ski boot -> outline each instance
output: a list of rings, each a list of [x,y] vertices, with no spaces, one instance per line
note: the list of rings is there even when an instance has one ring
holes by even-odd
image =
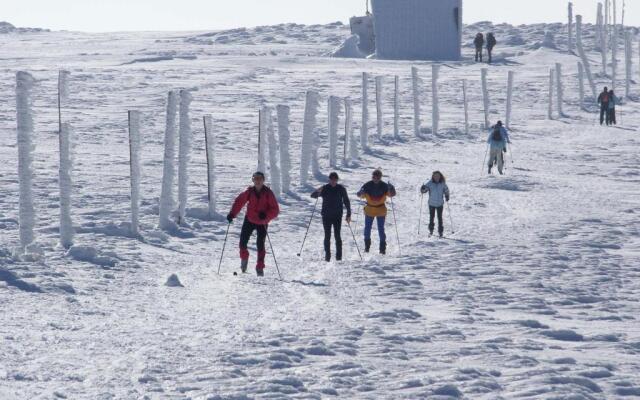
[[[331,253],[325,253],[325,260],[326,262],[330,262],[331,260]]]
[[[242,273],[246,273],[247,272],[248,264],[248,259],[245,259],[241,260],[241,271]]]
[[[365,253],[369,253],[370,251],[371,244],[371,240],[365,240]]]
[[[264,268],[256,268],[256,272],[258,277],[264,277]]]
[[[380,245],[379,250],[381,255],[385,255],[386,253],[386,242],[381,242]]]

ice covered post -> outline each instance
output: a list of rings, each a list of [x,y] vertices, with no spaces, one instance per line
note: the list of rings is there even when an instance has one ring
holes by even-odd
[[[468,106],[467,85],[467,81],[465,78],[462,82],[463,100],[464,107],[465,127],[465,132],[468,136],[469,134],[469,119]]]
[[[286,193],[290,192],[291,178],[291,159],[289,150],[290,142],[290,132],[289,128],[290,124],[290,107],[285,105],[278,105],[276,109],[277,111],[278,132],[280,152],[280,163],[281,171],[282,191]]]
[[[67,248],[72,247],[74,233],[71,215],[72,168],[72,143],[71,139],[72,131],[70,125],[62,122],[62,109],[68,98],[69,89],[68,86],[69,71],[59,71],[58,84],[59,139],[59,159],[60,157],[59,172],[60,206],[60,243],[62,247]]]
[[[179,133],[179,159],[178,182],[179,218],[179,224],[183,223],[185,219],[188,196],[188,186],[189,182],[188,169],[188,165],[190,161],[191,141],[190,106],[192,99],[190,92],[186,90],[180,90]]]
[[[130,159],[131,207],[131,233],[136,237],[139,233],[139,219],[140,197],[141,171],[141,159],[140,114],[138,111],[128,111],[129,149],[130,147]]]
[[[413,96],[414,118],[414,133],[416,137],[419,137],[421,132],[420,103],[420,80],[417,67],[412,67],[412,82]]]
[[[20,71],[16,74],[17,143],[18,151],[19,204],[19,233],[21,248],[24,250],[35,241],[34,229],[35,225],[35,211],[33,203],[32,186],[33,173],[32,166],[34,146],[33,140],[34,128],[33,123],[32,100],[32,91],[35,80],[32,75],[26,72]]]
[[[351,100],[349,98],[345,98],[345,134],[348,138],[347,143],[350,145],[346,153],[347,155],[345,158],[345,166],[348,166],[354,161],[358,158],[358,149],[353,130],[353,108]]]
[[[557,102],[556,100],[558,116],[562,117],[564,116],[563,107],[563,92],[564,88],[562,80],[562,66],[560,63],[556,63],[555,69],[556,75],[556,82]]]
[[[440,65],[432,65],[432,134],[436,135],[438,133],[439,125],[440,112],[439,111],[439,103],[438,84]]]
[[[178,93],[171,90],[168,94],[166,110],[166,122],[164,140],[164,154],[162,184],[159,205],[159,228],[165,230],[169,229],[174,225],[170,218],[175,205],[174,193],[175,167],[175,140],[177,131],[176,126],[176,120],[178,97]]]
[[[602,3],[598,3],[598,39],[600,44],[600,48],[602,69],[602,75],[605,76],[607,75],[607,52],[606,35],[604,21],[603,11],[603,7]]]
[[[376,105],[377,127],[377,135],[379,139],[382,138],[383,132],[383,111],[382,104],[383,98],[382,100],[383,92],[383,77],[378,75],[375,79],[376,99]]]
[[[368,82],[369,78],[368,73],[364,72],[362,75],[362,117],[360,133],[361,148],[365,152],[368,148],[368,116],[369,118],[368,105],[369,100],[368,97]]]
[[[548,119],[553,119],[553,103],[554,87],[555,71],[552,67],[550,70],[549,77],[549,84],[548,111]]]
[[[576,42],[577,48],[585,70],[592,94],[593,98],[596,99],[597,97],[596,87],[594,81],[591,71],[591,68],[583,46],[582,39],[582,15],[576,15]]]
[[[258,140],[258,163],[257,170],[264,173],[265,177],[267,173],[266,168],[266,153],[267,149],[266,144],[266,132],[267,126],[266,117],[264,114],[264,107],[259,109]]]
[[[319,106],[319,96],[317,92],[313,91],[307,91],[305,109],[303,130],[301,150],[300,167],[300,182],[301,186],[306,186],[308,182],[309,171],[312,166],[312,159],[314,155],[315,140],[316,118]]]
[[[506,116],[506,128],[510,128],[512,110],[513,86],[514,82],[514,71],[508,71],[507,93]]]
[[[611,40],[611,57],[612,55],[611,62],[611,79],[612,81],[611,86],[611,90],[616,90],[617,76],[617,61],[618,39],[618,26],[614,22],[613,27],[613,32]],[[615,1],[614,4],[615,6]]]
[[[490,126],[489,115],[490,102],[489,95],[487,78],[488,72],[488,68],[482,68],[481,71],[482,90],[483,96],[484,113],[485,121],[485,129],[489,129]]]
[[[215,162],[215,142],[212,127],[213,127],[212,116],[208,114],[208,116],[203,117],[204,130],[205,136],[205,145],[207,165],[207,185],[208,213],[210,218],[214,217],[216,213],[215,177],[215,171],[216,167]]]
[[[631,96],[631,91],[632,69],[632,42],[631,35],[628,29],[625,33],[625,83],[626,81],[625,88],[625,96],[630,99]]]
[[[277,136],[276,138],[273,120],[273,113],[271,107],[265,107],[263,110],[263,115],[265,115],[266,122],[269,158],[270,180],[272,190],[278,199],[281,195],[281,179],[279,163],[279,154]]]
[[[398,140],[400,139],[399,124],[400,114],[399,110],[400,104],[399,81],[399,76],[396,75],[394,79],[394,138]]]
[[[328,100],[328,122],[329,144],[329,163],[331,168],[336,168],[337,166],[338,135],[339,119],[339,114],[341,110],[341,100],[336,96],[330,96]]]
[[[584,102],[584,73],[583,66],[581,62],[578,62],[578,82],[579,96],[579,100],[580,108],[584,110],[585,109]]]
[[[568,6],[568,51],[571,55],[572,54],[574,49],[573,36],[573,3],[569,1]]]

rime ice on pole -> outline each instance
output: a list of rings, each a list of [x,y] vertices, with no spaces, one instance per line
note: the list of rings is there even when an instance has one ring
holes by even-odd
[[[303,187],[308,184],[309,171],[312,166],[316,138],[315,137],[316,121],[319,105],[319,96],[317,92],[313,91],[307,91],[305,109],[300,163],[300,183]]]
[[[375,79],[375,91],[376,89],[375,96],[376,101],[377,133],[378,139],[381,139],[383,135],[383,110],[382,106],[383,98],[383,77],[378,75]]]
[[[439,118],[440,120],[439,105],[438,84],[440,65],[432,65],[432,134],[437,135],[439,128]]]
[[[368,85],[369,75],[365,71],[362,75],[362,112],[361,116],[362,118],[361,124],[360,135],[361,147],[363,152],[368,149],[368,119],[369,115],[368,104],[369,101],[368,96]]]
[[[130,168],[131,190],[131,234],[135,236],[139,235],[139,219],[140,197],[141,173],[141,148],[140,125],[140,115],[139,111],[129,111],[129,133],[130,155]]]
[[[339,116],[341,109],[340,99],[335,96],[330,96],[328,102],[328,120],[329,142],[329,164],[331,168],[336,168],[337,166],[338,131],[339,120]]]
[[[191,127],[189,114],[192,97],[189,91],[181,89],[180,93],[179,148],[178,196],[179,204],[179,223],[183,224],[185,220],[188,197],[188,186],[189,182],[188,169],[188,165],[190,161],[191,141]]]
[[[290,131],[289,129],[290,121],[289,117],[290,113],[290,107],[283,105],[277,105],[277,111],[278,133],[280,148],[280,162],[282,186],[283,193],[286,193],[290,191],[291,179],[291,159],[289,150],[290,144]]]
[[[419,137],[421,133],[420,102],[420,80],[417,67],[412,67],[412,87],[414,114],[414,133],[416,137]]]
[[[175,201],[173,191],[175,176],[175,140],[177,132],[176,125],[176,118],[178,98],[178,94],[174,91],[170,91],[168,95],[166,117],[166,123],[164,141],[164,157],[163,168],[162,185],[159,206],[159,225],[160,229],[167,230],[176,226],[170,218],[172,212],[175,207]]]
[[[208,210],[209,217],[212,218],[216,215],[216,198],[215,189],[216,185],[215,164],[215,142],[214,135],[212,131],[212,116],[210,115],[204,117],[203,121],[205,126],[205,138],[206,150],[207,164]]]
[[[24,252],[35,240],[34,230],[35,224],[35,211],[33,203],[32,185],[33,173],[32,167],[34,146],[33,139],[34,131],[32,105],[32,91],[35,80],[32,75],[26,72],[20,71],[16,75],[17,138],[18,156],[19,200],[19,233],[21,248]]]
[[[70,125],[62,122],[62,110],[68,98],[68,80],[70,72],[60,70],[58,78],[59,134],[59,152],[60,156],[59,175],[60,203],[60,242],[61,246],[68,249],[73,245],[74,232],[71,215],[72,170],[73,169],[72,144],[72,129]]]
[[[489,129],[490,127],[489,112],[490,114],[490,102],[489,95],[487,78],[488,72],[488,68],[482,68],[481,71],[482,90],[483,96],[484,113],[485,123],[485,129]]]
[[[270,178],[271,188],[277,198],[281,197],[281,178],[279,164],[278,144],[273,124],[273,113],[271,107],[263,107],[262,114],[265,119],[266,125],[266,134],[268,141],[268,145],[270,168]]]

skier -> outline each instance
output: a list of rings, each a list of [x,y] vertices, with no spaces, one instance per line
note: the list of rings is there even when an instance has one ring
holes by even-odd
[[[347,209],[346,222],[351,224],[351,207],[349,198],[346,190],[343,185],[338,184],[339,177],[336,172],[332,172],[329,176],[329,183],[319,188],[311,194],[312,199],[322,197],[323,201],[321,214],[322,216],[324,231],[324,239],[325,259],[328,263],[331,259],[331,248],[330,244],[331,238],[331,231],[333,226],[336,245],[336,261],[342,261],[342,247],[341,230],[343,211],[343,205]]]
[[[247,270],[249,258],[249,253],[247,247],[249,240],[254,230],[257,230],[257,238],[258,258],[256,266],[256,272],[259,277],[264,276],[265,260],[266,253],[265,244],[269,222],[276,218],[279,213],[279,206],[275,196],[269,187],[265,186],[265,175],[261,172],[255,172],[252,177],[254,185],[248,188],[235,199],[231,212],[227,216],[228,223],[232,223],[233,221],[242,210],[244,206],[248,203],[247,211],[245,217],[242,227],[239,246],[240,250],[241,269],[244,274]]]
[[[488,166],[488,173],[491,174],[493,165],[497,163],[499,173],[503,175],[504,155],[507,151],[507,143],[511,144],[507,130],[503,126],[502,121],[498,121],[496,125],[492,127],[487,141],[490,146],[490,156]]]
[[[495,38],[494,33],[489,33],[487,36],[487,43],[488,59],[488,63],[491,64],[492,62],[492,52],[497,42]]]
[[[482,62],[483,52],[484,41],[484,37],[482,33],[477,33],[477,34],[474,40],[475,52],[475,61],[478,62],[478,61]]]
[[[358,198],[364,198],[367,204],[364,208],[365,218],[365,227],[364,231],[365,247],[365,252],[369,252],[371,245],[371,233],[374,219],[376,219],[380,243],[379,248],[380,254],[386,254],[386,245],[385,222],[387,212],[386,203],[386,199],[396,196],[396,191],[393,185],[387,183],[382,181],[383,172],[378,169],[372,172],[372,180],[363,185],[357,194]]]
[[[608,93],[608,98],[609,100],[607,114],[607,125],[617,125],[616,116],[616,105],[621,104],[621,99],[615,95],[614,90],[610,90]]]
[[[597,101],[600,105],[600,125],[602,125],[605,121],[605,117],[608,113],[609,101],[609,92],[607,87],[604,87],[604,88],[603,92],[599,95]]]
[[[434,220],[437,212],[439,238],[443,237],[444,229],[443,221],[442,217],[445,198],[447,202],[450,200],[450,193],[444,175],[439,171],[435,171],[432,175],[431,179],[421,187],[421,193],[424,194],[429,193],[429,200],[428,200],[430,220],[429,225],[429,236],[433,235],[435,225]]]

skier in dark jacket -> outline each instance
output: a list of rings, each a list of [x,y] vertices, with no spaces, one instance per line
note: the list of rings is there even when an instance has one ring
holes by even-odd
[[[602,126],[605,121],[605,116],[608,115],[609,103],[609,94],[608,87],[604,87],[604,88],[603,92],[599,95],[597,101],[600,105],[600,126],[601,124]]]
[[[474,40],[475,52],[475,61],[478,62],[478,61],[482,62],[483,52],[484,40],[484,36],[482,33],[478,33],[475,38]]]
[[[364,208],[365,218],[365,227],[364,231],[365,247],[365,252],[369,252],[371,245],[371,233],[374,219],[376,218],[380,243],[380,254],[386,254],[386,244],[385,221],[387,213],[386,202],[386,198],[396,196],[396,191],[393,185],[387,183],[382,181],[382,172],[379,170],[375,170],[372,175],[372,180],[366,183],[357,194],[360,198],[365,199],[367,204]]]
[[[323,201],[321,213],[322,217],[325,236],[324,238],[325,259],[328,263],[331,259],[331,248],[330,244],[331,238],[332,227],[333,229],[336,245],[336,261],[342,261],[342,249],[341,228],[342,222],[343,210],[345,207],[347,211],[346,220],[347,224],[351,222],[351,207],[349,198],[346,190],[343,185],[338,184],[339,177],[336,172],[332,172],[329,176],[329,183],[319,188],[311,194],[312,199],[321,197]]]
[[[488,59],[488,63],[491,64],[492,62],[492,52],[497,42],[493,33],[489,33],[487,36],[487,43]]]
[[[231,212],[227,216],[228,223],[232,223],[248,202],[248,205],[246,214],[241,231],[239,249],[240,247],[241,268],[242,272],[246,273],[249,259],[248,243],[253,231],[257,230],[257,238],[258,258],[256,266],[256,272],[258,276],[264,276],[265,260],[266,253],[265,244],[269,222],[276,218],[279,213],[279,206],[276,197],[269,187],[265,186],[265,175],[261,172],[255,172],[252,178],[254,185],[248,188],[235,199]]]
[[[621,104],[621,99],[616,96],[613,90],[609,90],[609,99],[607,115],[607,125],[617,125],[616,114],[616,105]]]

